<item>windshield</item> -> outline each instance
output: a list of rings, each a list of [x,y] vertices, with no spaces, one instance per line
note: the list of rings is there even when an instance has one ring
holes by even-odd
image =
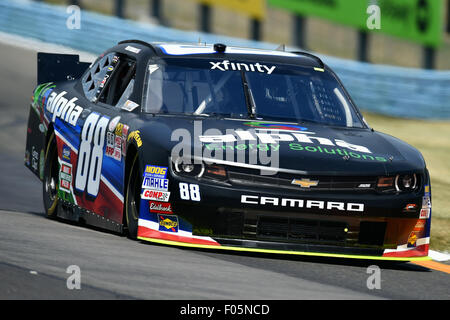
[[[156,63],[150,63],[148,67],[147,86],[144,108],[144,112],[153,113],[187,114],[202,116],[221,116],[234,118],[283,121],[299,123],[304,122],[313,122],[335,126],[352,127],[364,127],[351,102],[347,97],[342,87],[332,73],[316,68],[279,64],[262,64],[251,61],[235,61],[211,59],[193,59],[169,58]]]

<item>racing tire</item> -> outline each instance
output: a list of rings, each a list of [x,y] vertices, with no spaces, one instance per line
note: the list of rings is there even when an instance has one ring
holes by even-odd
[[[128,237],[132,239],[137,239],[138,223],[140,205],[141,177],[139,167],[138,159],[138,155],[136,154],[132,162],[131,168],[129,174],[125,200],[125,213],[126,221],[128,232]]]
[[[55,218],[57,215],[58,201],[59,179],[59,168],[57,148],[54,134],[53,132],[47,145],[45,156],[44,166],[43,185],[43,201],[45,213],[48,218]]]

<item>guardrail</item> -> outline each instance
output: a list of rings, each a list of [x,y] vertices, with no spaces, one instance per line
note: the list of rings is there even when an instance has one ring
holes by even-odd
[[[97,54],[125,39],[138,39],[149,42],[167,42],[172,41],[197,43],[200,38],[202,42],[212,43],[221,42],[228,45],[250,47],[266,49],[274,49],[278,45],[268,43],[197,32],[182,31],[160,26],[146,24],[85,11],[81,11],[81,20],[80,29],[69,29],[66,24],[70,14],[66,12],[66,7],[56,6],[39,2],[2,0],[0,4],[0,31],[36,39],[47,42],[67,46],[76,49]],[[332,67],[341,79],[360,109],[393,116],[413,118],[450,120],[450,71],[437,71],[377,65],[332,57],[318,54],[324,62]]]

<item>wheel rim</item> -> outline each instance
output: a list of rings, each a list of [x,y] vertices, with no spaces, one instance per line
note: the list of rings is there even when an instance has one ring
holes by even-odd
[[[130,177],[127,188],[126,203],[127,203],[126,208],[126,217],[128,228],[131,232],[133,237],[135,237],[137,232],[137,222],[139,217],[140,201],[140,184],[138,184],[139,173],[136,167],[137,161],[137,157],[136,157],[131,168],[131,172]]]
[[[139,190],[138,192],[137,187],[136,179],[135,174],[134,176],[130,190],[131,192],[130,206],[131,208],[131,218],[135,221],[139,220],[138,219],[139,205],[139,201],[140,200],[136,201],[136,194],[139,194]]]
[[[52,203],[57,197],[58,190],[57,181],[58,181],[57,178],[55,180],[54,171],[54,166],[52,163],[52,167],[50,170],[49,175],[46,179],[45,187],[51,201]]]
[[[59,177],[59,166],[56,148],[56,146],[52,144],[52,139],[51,141],[47,150],[45,164],[46,162],[46,168],[47,174],[44,174],[44,188],[46,201],[43,202],[48,205],[46,205],[47,209],[47,216],[53,216],[55,212],[57,205],[58,201],[58,197],[59,183],[58,185]]]

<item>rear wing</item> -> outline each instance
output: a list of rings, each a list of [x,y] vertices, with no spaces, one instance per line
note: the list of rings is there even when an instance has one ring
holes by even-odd
[[[37,69],[37,83],[38,85],[43,83],[63,81],[76,79],[81,77],[85,70],[92,64],[88,62],[79,62],[79,55],[67,54],[59,54],[38,52],[37,59],[38,64]]]

